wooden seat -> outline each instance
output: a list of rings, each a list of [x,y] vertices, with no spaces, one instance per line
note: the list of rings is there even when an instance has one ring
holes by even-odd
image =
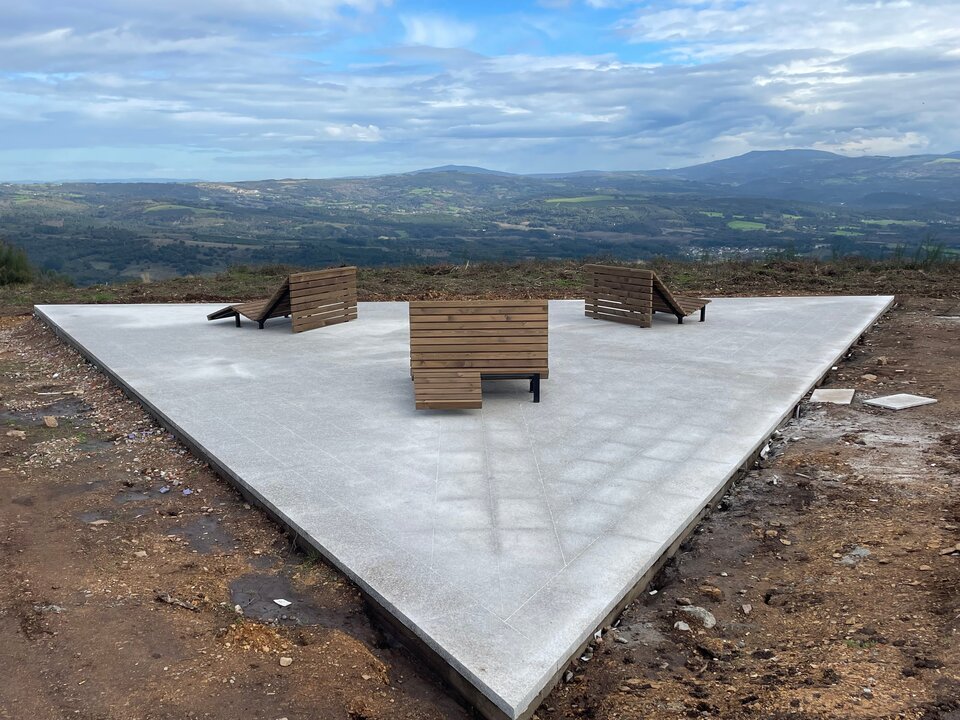
[[[262,329],[266,320],[277,317],[291,316],[293,333],[357,319],[357,305],[356,267],[342,267],[330,269],[291,274],[269,299],[233,304],[207,315],[208,321],[233,317],[237,326],[241,326],[240,315],[252,320]]]
[[[535,402],[539,400],[539,381],[548,377],[548,306],[546,301],[518,300],[484,300],[480,301],[416,301],[410,303],[411,372],[414,383],[417,409],[450,409],[457,407],[480,407],[479,382],[485,378],[522,378],[530,380]],[[442,400],[432,400],[445,392],[456,399],[441,407]]]
[[[652,323],[652,315],[656,312],[666,312],[677,316],[679,324],[683,322],[683,318],[700,311],[700,322],[705,321],[705,306],[711,300],[693,297],[674,296],[653,270],[616,266],[586,265],[585,313],[588,317],[649,327]]]

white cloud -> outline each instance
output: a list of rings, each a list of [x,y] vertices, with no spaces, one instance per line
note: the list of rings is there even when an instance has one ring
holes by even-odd
[[[453,163],[486,165],[519,172],[595,169],[640,169],[690,163],[754,149],[817,147],[849,153],[960,150],[960,97],[960,57],[951,38],[958,30],[944,0],[860,4],[817,0],[683,0],[654,4],[625,3],[602,11],[634,45],[611,41],[592,51],[557,45],[484,55],[487,28],[438,15],[395,15],[377,0],[347,2],[186,0],[147,4],[144,0],[88,0],[96,13],[79,13],[71,1],[45,14],[24,0],[17,3],[0,28],[0,155],[11,167],[52,168],[64,157],[89,176],[98,161],[114,163],[102,171],[115,178],[118,161],[146,163],[165,175],[235,179],[255,177],[366,174]],[[558,13],[588,13],[582,2]]]
[[[323,128],[323,132],[331,139],[339,141],[373,142],[377,142],[381,140],[381,133],[379,128],[374,125],[362,126],[354,123],[349,125],[328,125]]]
[[[440,48],[457,48],[466,46],[475,38],[477,30],[474,25],[451,18],[434,15],[402,15],[400,19],[405,30],[404,43],[414,45],[421,45]]]
[[[792,49],[824,49],[843,55],[889,48],[926,48],[934,45],[955,43],[960,37],[960,25],[957,21],[957,4],[955,0],[915,0],[911,2],[843,0],[692,0],[671,5],[650,4],[633,11],[618,23],[619,30],[632,41],[638,43],[666,43],[677,55],[701,60],[727,57],[740,53],[774,52]]]

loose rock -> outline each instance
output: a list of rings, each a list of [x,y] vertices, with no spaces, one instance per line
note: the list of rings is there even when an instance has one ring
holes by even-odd
[[[685,606],[678,609],[678,611],[699,622],[706,629],[712,629],[717,623],[713,614],[704,608],[699,606]]]
[[[284,656],[279,658],[279,665],[282,667],[288,667],[293,664],[293,659],[290,657]]]

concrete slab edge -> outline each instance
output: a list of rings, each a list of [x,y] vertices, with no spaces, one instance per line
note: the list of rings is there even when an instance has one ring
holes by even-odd
[[[594,633],[610,623],[639,595],[695,528],[703,516],[728,490],[737,477],[753,463],[770,436],[780,427],[806,395],[817,386],[862,334],[874,324],[890,307],[896,299],[891,296],[883,307],[864,323],[853,342],[845,346],[820,374],[813,378],[810,384],[792,400],[787,409],[767,430],[751,450],[745,453],[717,489],[663,547],[657,558],[643,568],[618,594],[619,599],[608,604],[606,611],[595,626],[584,631],[563,662],[559,662],[540,690],[534,690],[522,707],[511,707],[490,688],[449,656],[436,650],[430,638],[424,637],[407,618],[320,545],[312,540],[300,527],[233,472],[214,455],[115,373],[91,351],[64,331],[40,307],[34,306],[34,314],[66,344],[76,350],[129,396],[139,403],[193,453],[205,461],[221,476],[240,490],[243,495],[265,511],[271,519],[292,532],[299,543],[315,550],[358,586],[377,617],[401,636],[427,664],[485,717],[491,720],[526,720],[532,716],[541,702],[558,683],[570,661],[594,641]]]
[[[867,330],[871,327],[888,311],[895,301],[895,296],[878,296],[887,298],[887,302],[863,323],[852,342],[846,345],[826,365],[826,369],[815,375],[802,391],[795,394],[785,411],[770,424],[757,443],[742,456],[740,460],[712,494],[689,519],[686,525],[678,529],[671,539],[665,543],[663,551],[629,583],[622,590],[618,600],[608,605],[609,609],[600,622],[582,633],[578,642],[571,647],[566,662],[560,663],[555,672],[540,692],[536,692],[526,707],[515,713],[514,718],[525,720],[533,715],[539,704],[558,683],[571,659],[579,656],[594,640],[594,634],[613,620],[637,597],[642,593],[659,570],[673,555],[686,538],[691,534],[709,508],[723,497],[740,474],[752,467],[763,448],[775,431],[791,417],[795,409],[812,389],[820,385],[825,377]]]
[[[247,501],[263,510],[271,520],[290,532],[300,548],[309,548],[319,554],[358,587],[372,614],[398,635],[422,657],[431,669],[458,692],[465,702],[474,707],[490,720],[515,720],[517,715],[495,692],[453,658],[437,651],[429,638],[424,637],[405,615],[368,585],[323,546],[315,541],[297,524],[222,462],[210,451],[113,371],[88,348],[67,333],[39,307],[35,306],[34,313],[63,343],[74,349],[128,396],[137,402],[163,427],[173,434],[192,454],[206,462],[218,475],[238,489]]]

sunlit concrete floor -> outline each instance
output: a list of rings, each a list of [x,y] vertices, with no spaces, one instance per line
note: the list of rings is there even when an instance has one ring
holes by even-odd
[[[301,534],[509,718],[528,712],[570,657],[804,395],[891,302],[890,296],[715,299],[704,323],[658,315],[648,329],[585,318],[581,301],[550,302],[550,378],[542,383],[542,402],[533,404],[524,381],[485,381],[482,411],[415,411],[409,371],[407,304],[361,302],[357,321],[294,335],[287,320],[271,320],[263,331],[248,323],[238,330],[231,321],[205,322],[210,305],[39,306],[36,311],[292,529]]]

